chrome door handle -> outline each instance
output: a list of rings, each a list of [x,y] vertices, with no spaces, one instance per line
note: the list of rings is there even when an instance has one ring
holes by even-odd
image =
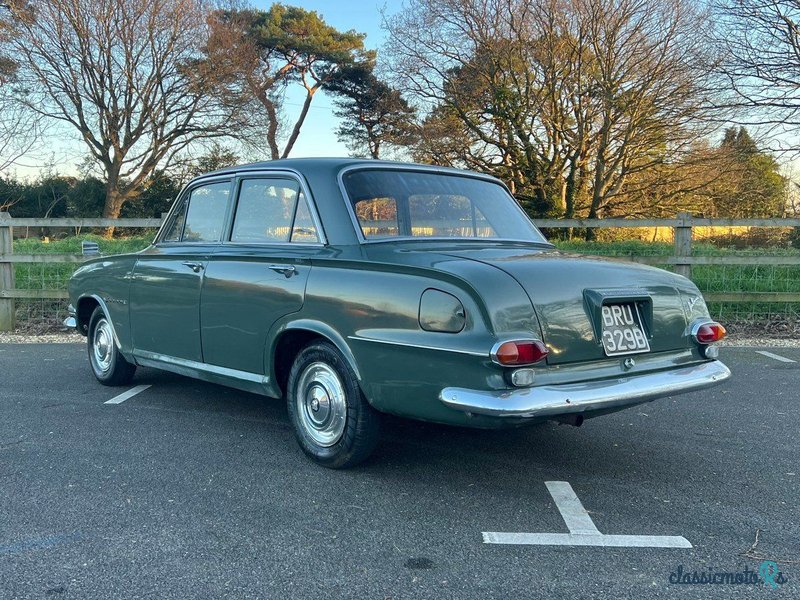
[[[191,268],[194,273],[199,273],[204,267],[202,263],[196,262],[187,261],[182,263],[183,265],[188,267]]]
[[[290,265],[270,265],[269,269],[282,274],[287,278],[289,278],[296,274],[296,270],[294,266]]]

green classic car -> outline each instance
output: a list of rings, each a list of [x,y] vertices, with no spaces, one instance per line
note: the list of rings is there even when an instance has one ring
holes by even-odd
[[[139,253],[92,259],[81,266],[69,282],[71,325],[87,337],[90,362],[95,377],[107,386],[128,384],[137,366],[153,367],[285,400],[302,451],[323,466],[342,469],[367,458],[377,443],[380,413],[477,428],[513,427],[550,419],[579,426],[583,420],[677,393],[704,388],[727,379],[731,373],[716,357],[725,329],[711,319],[699,290],[687,279],[656,268],[559,252],[544,238],[499,180],[478,173],[419,165],[359,159],[287,159],[248,165],[199,176],[182,191],[151,246]]]

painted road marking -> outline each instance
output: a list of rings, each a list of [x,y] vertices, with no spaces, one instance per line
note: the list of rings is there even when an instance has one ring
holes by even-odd
[[[568,482],[544,482],[548,489],[570,533],[524,533],[482,532],[483,541],[488,544],[586,546],[617,547],[680,548],[692,548],[691,543],[682,536],[612,535],[601,534]]]
[[[151,385],[149,384],[142,385],[136,386],[125,392],[103,403],[105,404],[119,404],[140,393],[151,387]]]
[[[684,538],[680,536],[613,535],[600,534],[596,535],[553,533],[513,533],[483,532],[483,543],[513,545],[539,545],[572,546],[619,547],[666,548],[692,548],[691,544]]]
[[[56,535],[45,538],[42,538],[4,545],[0,545],[0,556],[41,549],[47,549],[55,546],[74,541],[80,540],[84,537],[76,532],[69,534]]]
[[[555,503],[571,534],[594,535],[601,535],[594,523],[568,482],[553,481],[544,483],[553,498]]]
[[[766,351],[757,350],[755,352],[762,355],[782,362],[789,363],[795,363],[796,361],[776,354]]]

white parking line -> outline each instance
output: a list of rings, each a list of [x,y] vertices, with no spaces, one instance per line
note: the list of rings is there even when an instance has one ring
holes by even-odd
[[[545,483],[565,523],[571,534],[578,534],[601,535],[599,531],[568,482],[551,481]]]
[[[762,355],[782,362],[789,363],[795,363],[796,361],[776,354],[766,351],[758,350],[754,352]]]
[[[515,533],[483,532],[483,542],[491,544],[522,545],[586,546],[605,547],[679,548],[692,548],[691,542],[680,536],[613,535],[595,534],[533,533]]]
[[[680,548],[692,548],[691,543],[682,536],[613,535],[602,534],[597,528],[568,482],[544,482],[548,489],[570,533],[522,533],[482,532],[484,543],[490,544],[584,546],[617,547]]]
[[[151,385],[149,384],[142,385],[136,386],[125,392],[103,403],[105,404],[119,404],[138,394],[151,387]]]

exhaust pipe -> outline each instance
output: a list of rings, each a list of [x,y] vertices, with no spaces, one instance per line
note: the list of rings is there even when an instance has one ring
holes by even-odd
[[[584,420],[584,415],[578,413],[574,414],[561,415],[554,419],[561,424],[574,426],[579,427],[583,424]]]

